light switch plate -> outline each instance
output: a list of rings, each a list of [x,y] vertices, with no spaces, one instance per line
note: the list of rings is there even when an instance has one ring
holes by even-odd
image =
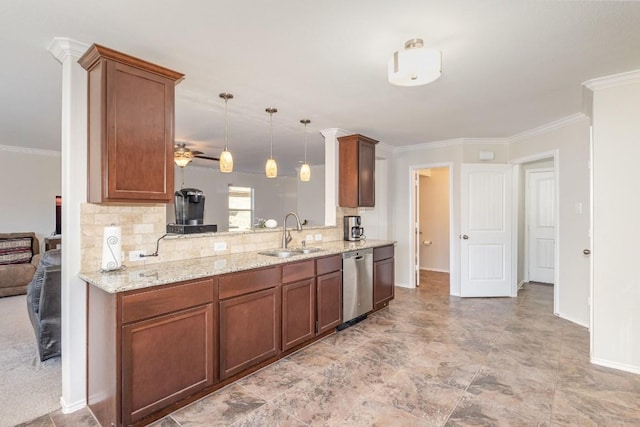
[[[306,234],[305,241],[312,241],[314,240],[314,236],[312,234],[308,234],[307,236]]]
[[[227,243],[225,242],[215,242],[214,245],[214,251],[223,251],[227,249]]]
[[[321,241],[323,237],[322,238],[322,234],[315,234],[315,240],[317,241]]]

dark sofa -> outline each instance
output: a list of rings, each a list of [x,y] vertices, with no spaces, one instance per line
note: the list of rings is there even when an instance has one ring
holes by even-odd
[[[38,347],[38,351],[41,361],[61,355],[61,347],[61,249],[54,249],[46,252],[42,255],[31,283],[27,286],[27,308],[35,333]]]

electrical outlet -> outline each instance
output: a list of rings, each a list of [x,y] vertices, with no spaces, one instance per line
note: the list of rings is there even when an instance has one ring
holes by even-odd
[[[323,238],[322,234],[315,234],[315,240],[317,241],[321,241]]]
[[[225,242],[215,242],[214,245],[214,251],[223,251],[227,249],[227,243]]]
[[[305,241],[310,242],[308,241],[312,241],[314,240],[314,236],[311,234],[307,234],[305,238]]]
[[[142,255],[146,252],[142,250],[135,250],[129,252],[129,261],[133,262],[135,261],[139,261],[143,260],[143,257],[140,255]]]

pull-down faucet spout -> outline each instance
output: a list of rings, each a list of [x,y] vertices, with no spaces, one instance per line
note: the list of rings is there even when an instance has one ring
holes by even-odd
[[[293,215],[295,218],[297,223],[296,226],[297,231],[302,231],[302,226],[299,218],[297,214],[293,212],[286,213],[283,223],[283,228],[282,241],[281,248],[286,249],[288,244],[292,239],[290,233],[287,229],[287,220],[289,216]]]

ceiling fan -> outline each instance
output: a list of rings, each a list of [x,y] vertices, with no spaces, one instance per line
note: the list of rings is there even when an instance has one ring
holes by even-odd
[[[192,150],[187,147],[185,142],[177,142],[174,148],[174,161],[179,167],[183,168],[191,162],[193,158],[197,158],[215,161],[219,161],[219,158],[207,156],[202,155],[205,153],[196,150]]]

